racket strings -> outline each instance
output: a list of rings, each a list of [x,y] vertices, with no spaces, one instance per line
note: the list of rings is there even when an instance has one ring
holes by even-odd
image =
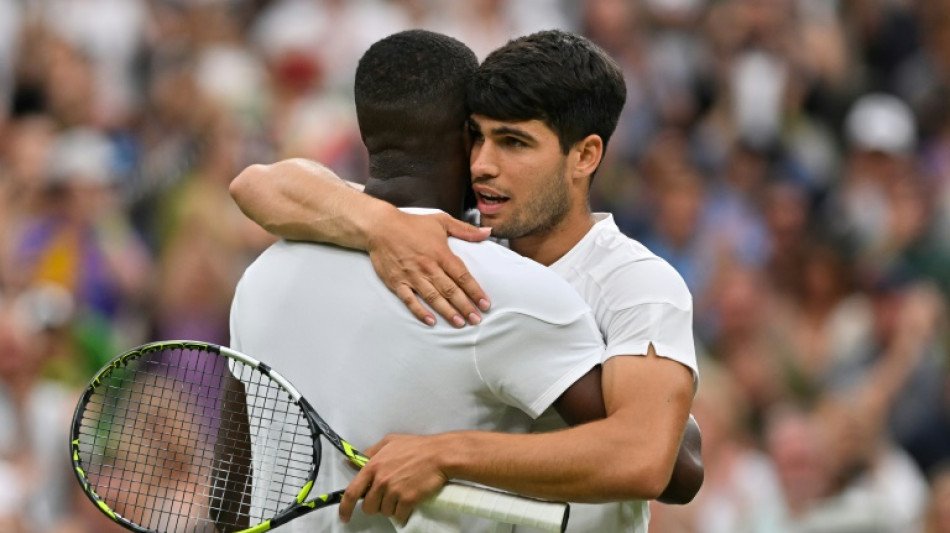
[[[263,516],[272,516],[295,500],[298,492],[314,476],[316,455],[319,451],[317,437],[311,433],[310,427],[299,406],[291,400],[281,388],[273,384],[269,377],[249,366],[233,366],[232,371],[245,384],[254,462],[254,485],[253,499],[255,507],[263,507]]]
[[[114,511],[144,529],[172,533],[213,533],[217,524],[220,531],[234,531],[258,524],[294,503],[299,490],[314,476],[314,436],[301,410],[280,386],[256,369],[218,354],[191,349],[163,349],[151,351],[105,375],[90,397],[78,425],[78,454],[91,489]],[[244,387],[235,387],[236,376]]]

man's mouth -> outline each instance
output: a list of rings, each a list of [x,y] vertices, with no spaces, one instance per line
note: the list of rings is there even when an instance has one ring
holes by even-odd
[[[477,196],[480,202],[483,202],[490,205],[503,203],[508,201],[510,199],[504,196],[492,194],[482,193],[477,193]]]
[[[509,197],[492,193],[476,192],[477,206],[482,215],[493,215],[499,212],[509,200]]]

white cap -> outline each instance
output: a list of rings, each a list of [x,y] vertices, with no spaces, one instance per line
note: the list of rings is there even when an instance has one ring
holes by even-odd
[[[845,125],[847,138],[851,147],[863,150],[882,152],[895,155],[908,153],[916,148],[916,122],[910,107],[903,101],[895,96],[879,93],[862,96],[852,107],[847,116]]]
[[[49,172],[50,179],[55,182],[72,181],[105,185],[111,183],[114,177],[113,170],[114,149],[111,143],[105,135],[93,129],[87,128],[76,128],[64,132],[57,136],[50,151]]]

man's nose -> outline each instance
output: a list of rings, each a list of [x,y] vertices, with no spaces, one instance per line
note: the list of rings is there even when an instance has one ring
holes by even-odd
[[[483,142],[473,147],[471,154],[471,174],[473,179],[497,177],[499,170],[496,160],[494,150],[490,142]]]

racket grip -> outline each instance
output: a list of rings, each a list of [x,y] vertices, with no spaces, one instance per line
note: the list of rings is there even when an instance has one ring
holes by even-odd
[[[434,508],[458,512],[489,519],[494,521],[533,528],[547,532],[563,533],[566,528],[569,515],[569,507],[567,503],[542,500],[488,488],[450,482],[431,498],[421,505]]]

